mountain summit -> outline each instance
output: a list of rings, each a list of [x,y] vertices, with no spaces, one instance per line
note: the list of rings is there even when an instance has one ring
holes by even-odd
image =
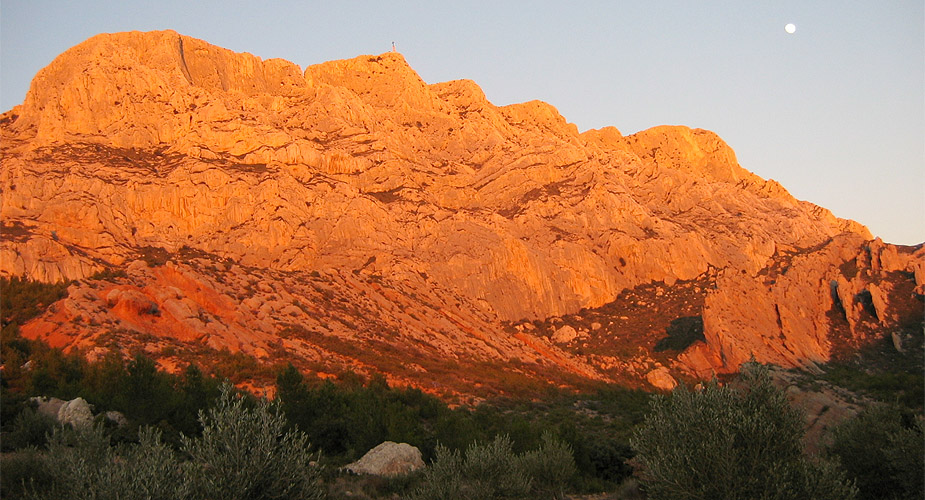
[[[74,280],[66,297],[24,328],[24,334],[98,355],[109,349],[144,348],[169,368],[228,348],[267,363],[287,360],[318,374],[350,369],[448,393],[511,391],[512,378],[574,384],[581,380],[663,381],[679,376],[701,376],[733,371],[749,357],[794,367],[824,361],[842,348],[855,348],[892,329],[921,323],[925,264],[923,249],[882,244],[857,222],[835,218],[828,210],[794,198],[779,184],[742,169],[732,149],[711,131],[666,125],[626,136],[613,127],[581,133],[550,105],[537,101],[498,107],[469,79],[427,85],[397,52],[301,67],[286,61],[235,53],[171,31],[98,35],[62,54],[35,77],[24,103],[1,116],[3,246],[0,273],[45,281]]]

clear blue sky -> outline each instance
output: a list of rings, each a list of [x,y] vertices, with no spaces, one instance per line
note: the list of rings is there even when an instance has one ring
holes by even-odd
[[[22,101],[32,76],[61,52],[99,32],[170,29],[237,51],[245,51],[264,58],[280,57],[304,66],[330,60],[389,51],[392,40],[428,84],[465,77],[476,81],[495,105],[538,99],[549,102],[582,130],[614,125],[626,134],[661,124],[679,124],[714,130],[734,148],[742,165],[761,176],[778,180],[797,197],[830,208],[837,216],[856,219],[888,242],[911,244],[925,242],[925,4],[922,0],[854,1],[511,1],[263,1],[81,1],[1,0],[0,9],[0,106],[4,111]],[[788,22],[798,27],[792,36],[783,29]]]

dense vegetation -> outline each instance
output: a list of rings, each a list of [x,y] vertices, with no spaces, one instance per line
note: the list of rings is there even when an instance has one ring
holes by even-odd
[[[373,447],[386,440],[409,443],[420,448],[426,461],[434,458],[438,444],[455,451],[461,451],[475,442],[489,442],[499,435],[508,435],[512,440],[513,451],[519,453],[538,448],[543,444],[543,435],[548,432],[571,447],[579,473],[573,488],[584,489],[604,489],[630,476],[631,469],[625,462],[633,456],[627,442],[632,428],[642,420],[650,397],[647,393],[616,387],[605,387],[592,394],[579,395],[552,391],[543,402],[497,400],[471,408],[450,409],[445,403],[416,389],[392,389],[380,378],[375,377],[364,384],[357,380],[335,383],[331,381],[307,380],[290,365],[278,377],[278,396],[292,425],[305,431],[316,445],[335,463],[346,463],[356,459]]]
[[[708,383],[702,391],[675,390],[670,396],[660,396],[654,400],[651,411],[632,439],[642,470],[642,477],[650,498],[656,500],[712,499],[716,500],[755,499],[854,499],[855,491],[843,473],[832,464],[812,460],[804,454],[802,440],[804,423],[802,415],[790,406],[784,394],[773,385],[768,370],[753,366],[744,369],[736,386]]]
[[[925,436],[923,432],[925,417],[920,413],[907,412],[891,406],[873,406],[860,413],[857,417],[844,423],[835,431],[829,453],[840,462],[850,477],[854,478],[860,493],[858,498],[866,500],[882,499],[903,500],[921,500],[925,487]]]
[[[139,443],[113,447],[109,437],[101,426],[57,429],[50,435],[46,453],[36,465],[42,474],[21,482],[21,495],[31,499],[96,499],[100,498],[151,499],[272,499],[279,498],[318,499],[326,497],[318,466],[312,464],[313,457],[304,434],[293,431],[284,432],[285,419],[278,407],[264,400],[248,405],[226,385],[214,407],[199,414],[203,432],[199,437],[183,437],[179,454],[161,441],[159,432],[148,426],[138,433]]]
[[[920,399],[907,386],[920,387],[921,377],[901,373],[871,372],[847,363],[828,367],[827,376],[893,404],[874,406],[836,430],[823,460],[802,454],[802,419],[760,369],[726,385],[708,384],[699,392],[681,388],[665,397],[609,385],[582,395],[550,389],[542,401],[494,400],[472,407],[453,407],[416,389],[390,387],[380,376],[368,380],[348,372],[335,381],[306,377],[291,365],[276,368],[277,399],[272,403],[235,391],[221,382],[254,368],[253,360],[229,354],[218,368],[204,372],[192,364],[175,375],[159,371],[154,361],[139,353],[127,358],[116,354],[89,363],[79,352],[67,353],[19,336],[17,327],[61,294],[63,287],[0,279],[3,304],[0,440],[3,449],[1,497],[70,498],[256,498],[266,491],[280,498],[342,498],[361,489],[366,498],[558,498],[565,492],[614,491],[634,473],[650,498],[852,498],[857,488],[857,498],[919,498],[922,490],[923,424]],[[346,475],[338,469],[387,439],[420,447],[429,468],[415,475],[376,482]],[[121,427],[98,417],[95,427],[69,429],[36,411],[27,398],[40,395],[69,399],[83,397],[100,413],[109,409],[124,413],[129,423]]]

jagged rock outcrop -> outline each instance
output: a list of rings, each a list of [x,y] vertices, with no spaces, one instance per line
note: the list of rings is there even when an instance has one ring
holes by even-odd
[[[717,277],[715,289],[706,295],[703,316],[705,341],[696,344],[681,355],[682,361],[703,377],[716,372],[733,372],[750,358],[787,367],[811,366],[815,363],[828,361],[835,350],[861,346],[873,339],[896,330],[922,328],[921,273],[915,274],[925,260],[925,247],[899,247],[885,244],[879,239],[869,242],[858,235],[847,233],[813,249],[778,254],[768,262],[768,266],[755,276],[728,268]]]
[[[609,327],[569,339],[506,333],[503,321],[537,320],[605,306],[625,290],[659,281],[669,286],[722,270],[704,312],[705,342],[686,351],[682,365],[691,371],[731,370],[751,352],[790,364],[822,359],[827,355],[825,325],[804,318],[777,297],[756,298],[755,325],[774,327],[779,314],[790,337],[757,350],[727,324],[737,306],[724,304],[723,295],[768,294],[746,283],[777,256],[832,246],[832,238],[858,245],[871,238],[867,228],[795,198],[776,182],[759,178],[739,165],[732,149],[712,132],[684,127],[659,127],[627,136],[612,127],[581,133],[549,104],[533,101],[501,107],[492,104],[474,82],[466,80],[427,84],[397,52],[308,66],[236,53],[170,31],[98,35],[64,53],[37,75],[23,104],[0,116],[3,240],[0,244],[0,273],[44,280],[78,279],[66,299],[25,330],[64,346],[100,347],[107,332],[87,327],[90,322],[114,325],[110,329],[176,342],[243,351],[267,360],[278,357],[280,332],[292,326],[334,338],[420,346],[475,363],[521,360],[532,377],[549,368],[604,380],[614,353],[578,353],[579,343],[605,344]],[[327,298],[320,290],[351,300],[376,292],[396,335],[369,334],[355,309],[339,311],[348,327],[323,326],[310,320]],[[911,269],[922,293],[923,260],[886,245],[878,254],[884,265]],[[360,363],[361,354],[321,357],[314,338],[284,347],[317,362]],[[864,284],[874,307],[890,318],[892,289],[876,280]],[[85,278],[110,267],[127,268],[128,278],[103,283]],[[817,319],[827,291],[812,290],[806,298],[807,316]],[[812,262],[827,267],[853,251],[845,244]],[[262,276],[246,293],[232,290],[249,276]],[[829,275],[806,264],[814,280]],[[785,293],[800,296],[796,279]],[[323,287],[310,273],[331,278]],[[184,258],[213,270],[192,269]],[[369,364],[388,372],[382,360]]]

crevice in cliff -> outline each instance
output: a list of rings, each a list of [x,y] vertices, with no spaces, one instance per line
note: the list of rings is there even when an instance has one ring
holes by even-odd
[[[782,321],[779,304],[775,304],[775,311],[776,321],[778,329],[778,333],[781,338],[785,338],[783,330],[783,326]]]
[[[833,308],[842,316],[847,319],[846,311],[838,292],[839,285],[837,280],[830,280],[830,296],[832,300],[833,304]]]
[[[855,300],[859,302],[862,306],[864,311],[871,315],[878,323],[880,321],[880,317],[874,304],[872,295],[870,291],[865,289],[860,292],[855,296]]]
[[[187,80],[192,86],[194,83],[188,68],[185,56],[183,40],[182,36],[178,36],[178,47],[181,65],[180,69]]]

